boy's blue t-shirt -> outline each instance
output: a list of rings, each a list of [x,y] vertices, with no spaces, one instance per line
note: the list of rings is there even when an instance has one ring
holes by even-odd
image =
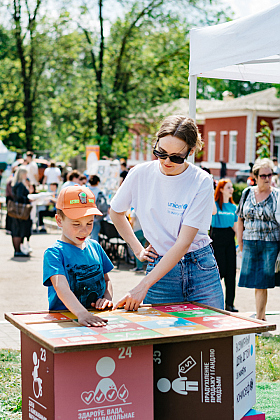
[[[106,285],[104,275],[113,269],[113,265],[102,248],[97,242],[87,238],[85,242],[87,244],[83,250],[74,245],[66,243],[58,239],[55,244],[46,250],[44,254],[43,265],[43,284],[48,287],[49,310],[56,310],[67,309],[61,300],[59,299],[50,279],[51,276],[60,274],[66,277],[71,290],[82,304],[87,308],[91,308],[91,302],[95,302],[99,298],[103,297],[106,289]]]
[[[211,224],[213,228],[224,228],[233,227],[235,222],[239,219],[238,218],[236,214],[236,205],[232,203],[223,203],[222,207],[222,211],[220,208],[218,202],[215,202],[217,209],[217,213],[214,215],[212,215],[212,222]]]

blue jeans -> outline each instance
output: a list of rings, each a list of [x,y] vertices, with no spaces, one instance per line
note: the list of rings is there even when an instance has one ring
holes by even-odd
[[[136,237],[139,241],[143,247],[145,247],[146,241],[142,230],[141,230],[134,232],[134,233]],[[136,264],[136,268],[141,269],[143,269],[143,262],[142,262],[135,257]]]
[[[91,234],[91,239],[96,240],[98,243],[99,241],[99,234],[101,227],[100,221],[94,221],[93,228]]]
[[[211,306],[220,309],[224,309],[224,299],[219,272],[215,258],[211,246],[207,246],[195,251],[188,253],[176,264],[174,268],[150,288],[144,300],[144,303],[152,304],[167,303],[176,303],[188,301],[193,301]],[[153,263],[149,263],[147,267],[147,275],[158,263],[162,257],[158,257]]]

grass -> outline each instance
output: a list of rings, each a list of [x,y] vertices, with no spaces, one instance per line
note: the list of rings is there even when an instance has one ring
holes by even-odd
[[[256,378],[257,382],[273,382],[280,381],[280,336],[270,337],[262,337],[256,336]],[[280,415],[278,419],[280,419]]]
[[[280,420],[280,336],[270,337],[262,337],[256,336],[256,369],[257,391],[256,393],[257,399],[256,405],[253,407],[257,410],[265,412],[266,420]]]
[[[266,416],[266,420],[280,420],[280,337],[262,337],[256,336],[256,369],[257,391],[257,404],[253,407],[257,410],[265,412]],[[0,393],[1,397],[0,404],[0,420],[10,420],[12,419],[21,420],[21,377],[20,352],[11,350],[0,350]]]
[[[0,350],[0,393],[1,397],[0,404],[0,419],[3,420],[17,419],[18,420],[22,418],[21,413],[21,375],[20,352],[12,350]]]

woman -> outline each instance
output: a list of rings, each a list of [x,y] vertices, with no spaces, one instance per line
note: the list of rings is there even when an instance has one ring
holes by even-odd
[[[221,278],[224,278],[225,284],[225,289],[226,293],[225,298],[226,310],[233,312],[239,312],[234,306],[234,304],[236,281],[236,259],[235,234],[237,230],[237,223],[236,206],[234,203],[232,196],[234,190],[230,179],[220,179],[216,188],[214,197],[216,208],[216,213],[212,217],[212,222],[211,237],[213,241],[212,245],[214,250],[214,254],[218,265]]]
[[[14,250],[14,257],[28,257],[29,255],[22,252],[20,249],[21,244],[23,243],[24,237],[30,238],[31,234],[31,219],[26,220],[22,220],[14,218],[11,218],[11,232]],[[12,189],[13,197],[14,201],[25,204],[29,203],[28,197],[29,191],[26,186],[27,174],[27,169],[21,166],[17,170],[13,179],[12,184]]]
[[[265,312],[267,300],[267,288],[275,288],[275,264],[279,248],[280,233],[279,226],[276,220],[275,215],[277,204],[278,190],[271,186],[273,171],[273,162],[269,159],[257,159],[253,167],[253,173],[256,179],[257,185],[244,190],[237,210],[238,220],[237,238],[240,249],[242,251],[242,263],[239,281],[239,287],[255,288],[256,316],[257,319],[265,320]]]
[[[186,161],[187,157],[202,147],[201,137],[193,120],[184,116],[175,116],[166,117],[161,125],[153,151],[158,160],[141,164],[131,169],[112,201],[110,215],[120,234],[131,247],[136,257],[141,261],[148,261],[147,274],[134,289],[129,292],[114,307],[124,306],[126,310],[137,310],[141,302],[148,303],[161,303],[191,301],[196,301],[223,309],[223,294],[217,265],[211,248],[208,234],[213,206],[213,192],[212,179],[205,171]],[[137,239],[125,215],[126,210],[130,207],[134,208],[145,236],[150,245],[145,249]]]

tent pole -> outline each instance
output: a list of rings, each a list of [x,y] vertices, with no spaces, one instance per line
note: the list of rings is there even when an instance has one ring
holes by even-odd
[[[195,75],[191,75],[193,76],[189,76],[189,116],[196,121],[196,100],[197,82],[197,76]]]
[[[196,121],[196,101],[197,81],[197,76],[195,75],[191,75],[193,76],[189,76],[189,117]],[[193,154],[189,159],[193,164],[194,162],[195,154]]]

